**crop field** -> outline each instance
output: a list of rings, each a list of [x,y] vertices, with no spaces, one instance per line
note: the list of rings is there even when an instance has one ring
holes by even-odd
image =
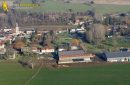
[[[78,67],[54,69],[44,68],[40,69],[38,73],[34,76],[38,69],[34,69],[24,68],[19,64],[15,61],[1,61],[0,64],[0,85],[96,85],[130,85],[130,64],[115,64],[97,65],[91,65],[84,67]]]
[[[80,3],[68,3],[58,2],[50,0],[47,0],[43,3],[42,1],[41,6],[37,7],[33,7],[32,9],[20,9],[23,10],[35,12],[66,12],[69,10],[67,9],[72,9],[74,13],[75,12],[86,12],[88,10],[92,9],[92,6],[87,5]],[[119,5],[105,4],[96,4],[94,5],[93,5],[96,11],[103,14],[107,13],[111,13],[120,12],[118,13],[123,12],[129,12],[130,5]],[[31,3],[31,1],[27,0],[22,0],[22,3]]]
[[[107,13],[111,13],[120,12],[118,13],[125,12],[130,12],[129,7],[130,9],[130,5],[124,5],[120,4],[122,5],[118,4],[117,5],[111,4],[95,4],[92,6],[78,2],[76,3],[69,3],[59,2],[55,0],[45,0],[45,2],[42,2],[40,3],[41,5],[37,7],[38,6],[30,8],[29,7],[21,8],[19,9],[19,7],[17,8],[17,7],[15,8],[19,10],[23,11],[38,12],[68,12],[69,9],[72,9],[73,12],[86,12],[88,10],[92,9],[94,7],[97,12],[100,13],[104,14]],[[26,4],[24,5],[30,4],[33,2],[30,0],[21,0],[21,4]],[[4,0],[0,0],[0,2],[2,1]],[[6,0],[8,1],[10,0]]]
[[[43,2],[39,3],[42,5],[38,7],[34,7],[30,9],[26,8],[28,9],[24,8],[25,9],[20,9],[21,11],[25,10],[23,11],[38,12],[66,12],[69,10],[67,9],[72,9],[73,12],[86,12],[88,10],[92,9],[93,7],[89,5],[86,5],[82,3],[67,3],[59,2],[51,0],[45,0],[44,4]],[[104,4],[95,4],[93,5],[96,11],[103,14],[107,13],[111,13],[120,12],[118,13],[125,12],[129,12],[130,5],[120,5]],[[28,3],[32,3],[31,0],[22,0],[21,4],[22,3],[24,4]]]

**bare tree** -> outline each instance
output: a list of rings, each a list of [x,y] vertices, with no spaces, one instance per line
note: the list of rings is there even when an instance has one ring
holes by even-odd
[[[106,32],[104,25],[100,24],[94,24],[86,33],[86,37],[89,42],[95,42],[93,43],[97,44],[102,41],[105,40],[105,36]]]

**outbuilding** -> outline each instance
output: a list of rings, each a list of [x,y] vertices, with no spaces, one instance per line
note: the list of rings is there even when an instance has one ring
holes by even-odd
[[[81,50],[75,50],[73,51],[63,51],[58,53],[59,57],[58,64],[71,63],[75,63],[88,62],[92,62],[92,59],[96,56],[90,53],[86,53],[85,51]]]
[[[130,61],[130,51],[123,51],[119,52],[108,52],[104,53],[104,58],[109,62],[125,62]]]

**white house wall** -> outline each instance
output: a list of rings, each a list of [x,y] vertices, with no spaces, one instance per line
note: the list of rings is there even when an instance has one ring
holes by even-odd
[[[128,60],[129,59],[130,61],[130,57],[119,57],[117,58],[108,58],[107,61],[110,62],[118,62],[119,61],[124,62],[126,58]]]
[[[81,58],[84,59],[84,61],[73,61],[73,59],[82,59],[80,58],[82,57],[77,58],[73,57],[74,58],[66,58],[60,59],[58,63],[60,64],[69,63],[75,63],[88,62],[92,62],[92,61],[90,58]]]
[[[53,49],[45,49],[47,50],[42,50],[42,53],[50,53],[56,51]]]

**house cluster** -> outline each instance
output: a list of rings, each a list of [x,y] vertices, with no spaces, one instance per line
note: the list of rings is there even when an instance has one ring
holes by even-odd
[[[81,49],[82,50],[77,49],[75,46],[71,45],[72,49],[68,51],[68,50],[59,51],[58,54],[58,64],[71,63],[89,62],[93,62],[93,60],[97,57],[95,54],[89,53]],[[109,22],[109,24],[111,24],[109,28],[108,26],[109,30],[108,28],[109,33],[118,33],[119,30],[122,29],[128,29],[129,23],[128,25],[129,19],[127,16],[129,15],[126,13],[120,13],[122,14],[118,14],[112,15],[114,14],[110,15],[112,14],[108,15],[110,16],[113,23]],[[129,62],[130,60],[130,51],[128,50],[121,50],[123,51],[113,52],[107,52],[103,53],[103,57],[102,57],[105,61],[110,62]],[[75,23],[75,25],[79,25],[80,27],[75,29],[71,29],[70,32],[71,33],[85,33],[86,29],[85,30],[85,25],[88,25],[93,24],[93,19],[89,18],[89,20],[87,16],[87,20],[83,20],[78,18],[77,19]],[[110,35],[112,34],[108,35],[108,37],[112,37],[112,35]],[[114,22],[114,19],[116,23],[114,24],[113,20]],[[123,16],[123,19],[120,20],[120,18],[122,18]],[[104,20],[106,19],[104,18],[103,18]],[[119,21],[116,21],[117,20]]]
[[[5,28],[0,30],[0,54],[5,54],[6,52],[6,47],[5,43],[8,42],[10,45],[12,41],[13,41],[14,37],[17,33],[17,26],[16,29],[9,29]]]
[[[14,42],[16,39],[17,38],[26,38],[30,39],[30,37],[32,34],[33,33],[37,30],[33,28],[22,29],[21,30],[16,22],[16,27],[14,28],[10,28],[10,29],[5,27],[4,29],[0,30],[1,33],[0,38],[0,47],[1,53],[2,51],[4,55],[6,51],[5,44],[8,40],[9,45],[10,43],[11,45],[13,41]],[[50,46],[44,46],[39,48],[38,46],[33,45],[30,47],[31,49],[30,51],[34,53],[41,54],[45,54],[54,53],[55,51],[55,50],[54,46],[48,45]],[[50,31],[46,30],[41,30],[43,31],[39,30],[41,31],[37,31],[37,36],[41,36],[45,33],[47,33]],[[55,34],[63,33],[68,31],[68,29],[64,29],[60,30],[55,30]],[[77,45],[73,44],[71,44],[71,49],[74,50],[79,48]],[[62,46],[57,50],[61,52],[62,51],[68,50],[65,48],[67,47]]]
[[[54,53],[55,51],[54,47],[50,46],[45,46],[42,48],[32,47],[31,49],[33,53],[41,54],[45,54]]]
[[[85,30],[86,26],[92,25],[90,24],[93,24],[94,20],[91,16],[87,15],[89,16],[76,16],[74,25],[80,26],[79,27],[71,29],[70,32],[71,33],[76,33],[74,32],[78,33],[81,33],[82,34],[86,32],[86,28]]]
[[[60,64],[67,63],[72,63],[87,62],[92,62],[92,61],[95,56],[94,54],[88,53],[81,49],[81,48],[78,41],[76,39],[70,44],[69,48],[70,46],[69,50],[65,47],[64,46],[60,46],[57,51],[58,51],[58,56],[57,54],[58,59],[58,63]],[[4,29],[2,33],[4,34],[0,37],[1,40],[0,45],[0,50],[6,47],[3,46],[5,45],[4,42],[6,40],[10,40],[10,44],[17,36],[20,37],[26,37],[34,32],[34,30],[32,29],[27,29],[26,32],[19,29],[18,25],[16,23],[16,28],[14,29]],[[39,48],[34,45],[34,46],[31,47],[31,52],[39,54],[50,54],[56,52],[55,48],[52,46],[45,46],[41,48]],[[59,33],[65,32],[68,30],[61,30],[56,33]],[[37,35],[41,35],[43,32],[39,33],[41,32],[38,32]],[[5,34],[9,35],[7,36],[3,35]],[[45,31],[44,32],[48,32],[46,31]],[[4,49],[3,51],[5,52]],[[14,60],[14,57],[13,58]]]
[[[68,51],[68,48],[62,47],[57,48],[59,49],[55,49],[54,46],[49,45],[49,46],[38,47],[34,45],[32,46],[30,51],[34,53],[41,54],[47,54],[56,53],[56,58],[57,56],[56,60],[58,61],[58,64],[72,63],[93,62],[93,61],[97,56],[95,54],[91,53],[89,53],[83,50],[81,46],[78,44],[78,41],[74,41],[77,42],[77,43],[71,43],[69,47],[70,47]],[[2,30],[0,30],[0,54],[4,54],[6,53],[5,44],[6,40],[7,42],[8,40],[11,45],[12,41],[14,41],[17,36],[19,37],[23,37],[30,38],[30,36],[34,31],[35,33],[35,29],[34,28],[30,28],[29,30],[29,28],[25,30],[23,29],[19,29],[18,25],[17,23],[15,29],[8,29],[6,28]],[[121,51],[119,52],[106,52],[104,53],[102,58],[106,59],[105,60],[105,61],[112,62],[123,62],[130,61],[130,51]],[[86,23],[89,24],[93,23],[93,20],[92,22],[90,18],[87,22],[83,20],[81,20],[78,18],[75,23],[75,24],[80,26],[79,28],[73,29],[70,30],[70,33],[84,33],[86,32],[85,25]],[[38,30],[37,35],[42,35],[44,33],[48,33],[49,31],[43,30],[44,31],[39,31]],[[56,34],[63,33],[68,31],[68,29],[63,30],[55,31]],[[110,31],[116,29],[116,26],[112,27],[114,26],[110,27],[114,29],[110,29]],[[119,25],[125,28],[128,28],[123,26],[125,26],[126,25]],[[118,26],[117,28],[119,28]]]
[[[129,17],[129,13],[116,13],[112,14],[108,14],[104,15],[104,22],[106,25],[110,25],[108,27],[107,34],[108,32],[108,38],[111,38],[114,34],[124,36],[128,35],[128,33],[126,32],[129,28],[130,25],[129,20],[130,20]],[[121,31],[124,30],[124,33]]]

